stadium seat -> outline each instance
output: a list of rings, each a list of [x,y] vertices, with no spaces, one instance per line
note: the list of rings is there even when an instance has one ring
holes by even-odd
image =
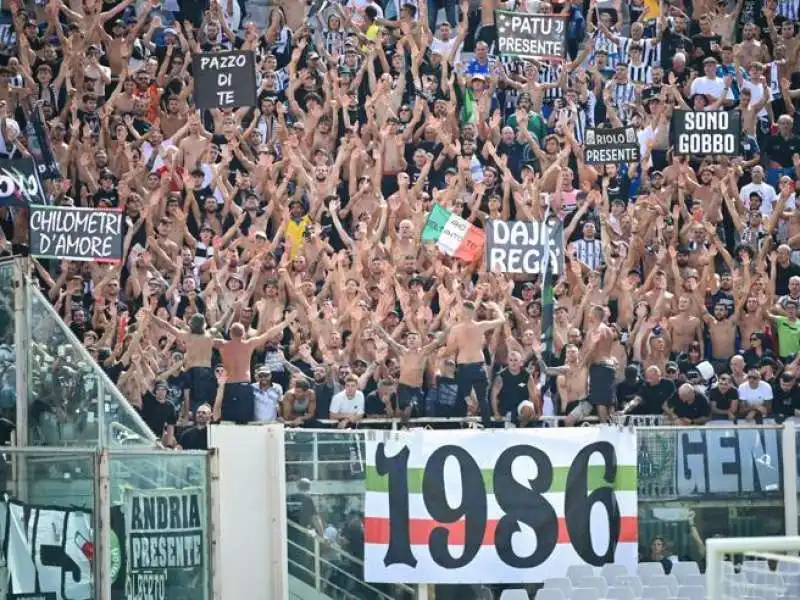
[[[600,600],[602,597],[599,592],[596,588],[576,588],[572,590],[570,600]]]
[[[607,564],[602,567],[601,572],[602,575],[606,580],[609,585],[613,585],[617,578],[621,576],[628,576],[628,569],[623,565],[611,564]]]
[[[629,587],[639,599],[642,595],[643,585],[641,579],[635,575],[618,577],[615,582],[615,587]]]
[[[663,565],[659,562],[646,562],[637,564],[637,575],[644,580],[645,576],[650,575],[664,575]]]
[[[642,590],[642,594],[641,598],[644,600],[667,600],[672,597],[669,587],[663,586],[644,586]]]
[[[508,589],[503,591],[500,596],[500,600],[530,600],[528,593],[525,589]],[[539,600],[566,600],[559,590],[550,589],[552,590],[542,590],[535,596]],[[557,593],[557,596],[541,595],[544,591]]]
[[[670,573],[673,575],[682,583],[685,577],[700,575],[699,567],[696,562],[675,562]]]
[[[706,579],[705,575],[695,574],[697,575],[687,575],[685,574],[680,576],[676,576],[678,580],[680,585],[689,586],[697,586],[706,587]]]
[[[593,568],[589,565],[569,565],[567,572],[567,576],[575,587],[579,581],[585,577],[592,577],[594,574]]]
[[[567,578],[550,578],[544,580],[543,584],[545,589],[550,589],[552,588],[559,589],[562,591],[566,598],[569,598],[573,587],[572,582]]]
[[[642,578],[645,586],[660,587],[665,587],[669,589],[671,597],[672,596],[676,595],[678,590],[678,581],[673,575],[653,575]]]
[[[592,576],[593,577],[585,577],[580,579],[576,587],[585,588],[592,588],[597,589],[600,594],[600,598],[605,597],[605,594],[608,588],[608,585],[605,578]]]
[[[565,595],[561,589],[555,588],[542,588],[535,594],[535,600],[568,600],[569,596]],[[501,600],[511,600],[518,597],[523,598],[520,596],[511,596],[505,597],[505,592],[512,592],[523,591],[521,590],[506,590],[501,596]],[[529,597],[526,595],[525,600]]]
[[[682,585],[678,587],[677,596],[678,597],[684,600],[705,600],[706,594],[705,588],[701,586],[686,586]]]
[[[629,587],[619,587],[615,586],[609,588],[606,593],[607,600],[636,600],[637,596],[634,592],[634,590]]]

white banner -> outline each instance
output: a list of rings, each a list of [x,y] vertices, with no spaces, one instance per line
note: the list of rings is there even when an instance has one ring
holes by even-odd
[[[71,508],[29,505],[6,498],[0,502],[0,534],[2,538],[3,555],[8,571],[8,598],[13,600],[40,597],[49,600],[85,600],[93,596],[91,559],[94,554],[92,539],[92,517],[90,512]]]
[[[365,504],[365,581],[373,582],[432,583],[528,583],[565,575],[570,564],[602,565],[612,561],[634,569],[637,562],[637,440],[633,430],[610,427],[594,428],[484,431],[432,431],[369,433],[367,440],[367,470]]]

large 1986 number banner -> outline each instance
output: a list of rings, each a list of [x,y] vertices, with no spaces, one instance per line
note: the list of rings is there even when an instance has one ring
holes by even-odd
[[[589,428],[490,432],[428,431],[405,433],[370,434],[367,441],[367,488],[365,500],[365,579],[374,582],[439,583],[504,583],[537,582],[549,577],[565,576],[568,565],[581,563],[598,566],[612,561],[634,568],[637,561],[637,458],[635,432],[613,428]]]

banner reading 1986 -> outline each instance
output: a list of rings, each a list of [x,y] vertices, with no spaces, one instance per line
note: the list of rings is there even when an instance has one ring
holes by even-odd
[[[425,431],[368,435],[365,507],[365,580],[372,582],[434,583],[504,583],[535,582],[565,575],[570,564],[601,565],[612,562],[635,569],[637,561],[637,437],[633,431],[599,427],[595,428],[489,432]]]

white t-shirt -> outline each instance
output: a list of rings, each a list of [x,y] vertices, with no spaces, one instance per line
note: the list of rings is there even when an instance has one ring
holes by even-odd
[[[364,404],[365,400],[364,395],[359,389],[352,398],[347,397],[346,391],[343,390],[332,397],[329,412],[333,414],[341,414],[355,416],[364,414]]]
[[[434,37],[430,47],[432,52],[438,52],[445,59],[448,57],[456,42],[456,37],[452,37],[446,41],[441,40],[438,38]],[[454,64],[460,62],[460,58],[461,50],[459,49],[456,54],[453,61]]]
[[[758,385],[755,389],[750,386],[749,382],[745,382],[738,387],[738,391],[739,399],[750,406],[757,406],[773,400],[773,392],[771,386],[767,383],[763,381],[759,381]]]
[[[254,395],[254,412],[256,421],[271,422],[276,420],[278,416],[278,409],[283,392],[282,387],[276,383],[272,383],[270,387],[262,389],[258,383],[252,384]]]
[[[749,206],[749,198],[752,193],[758,193],[762,199],[762,203],[760,209],[761,214],[766,217],[770,217],[776,197],[776,192],[774,187],[763,181],[759,184],[753,183],[752,182],[744,186],[740,191],[740,198],[745,207]]]
[[[749,107],[751,107],[761,101],[763,97],[763,88],[761,85],[757,85],[752,82],[747,80],[743,80],[742,83],[741,89],[749,89],[751,96],[751,101]],[[766,108],[762,108],[757,115],[760,118],[768,118],[768,114]]]
[[[711,96],[716,99],[722,96],[724,89],[724,82],[722,78],[716,77],[713,79],[703,76],[696,79],[692,82],[691,89],[691,95],[700,94]],[[733,92],[729,89],[725,97],[726,100],[734,100]]]

